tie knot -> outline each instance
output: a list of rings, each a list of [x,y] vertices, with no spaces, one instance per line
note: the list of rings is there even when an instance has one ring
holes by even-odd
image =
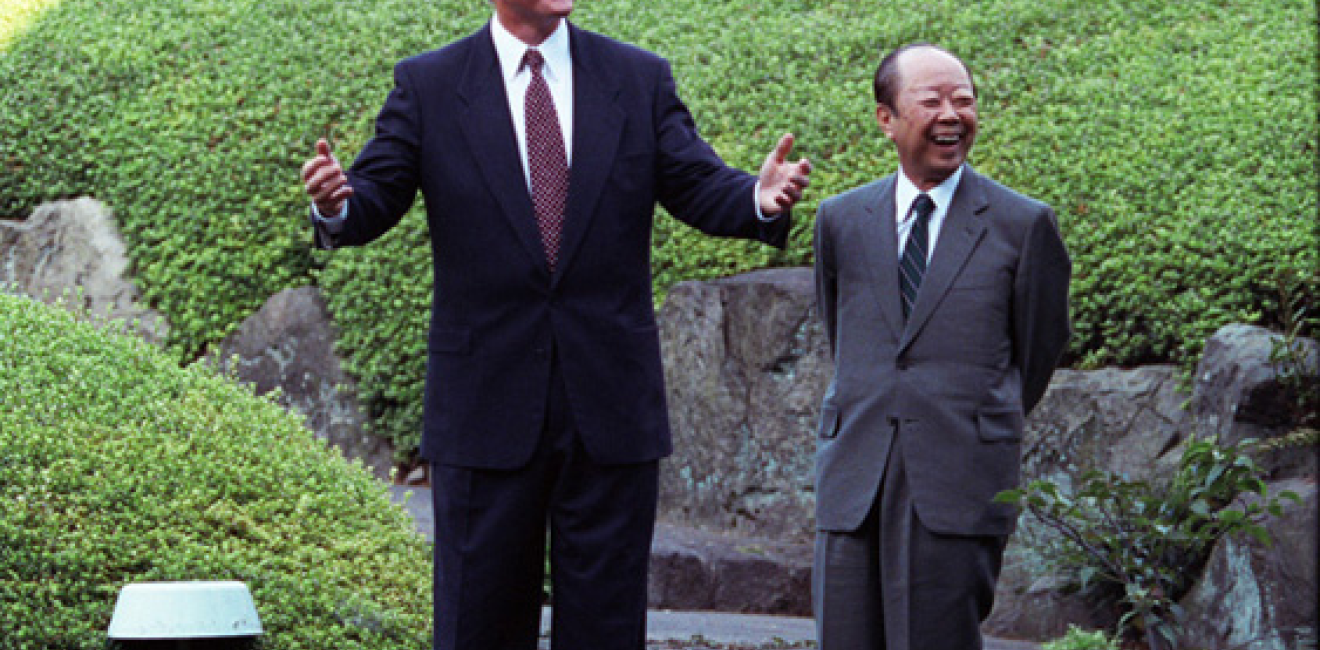
[[[523,60],[523,65],[531,69],[534,75],[539,73],[544,63],[543,55],[536,49],[529,48],[525,53]]]
[[[933,212],[936,206],[934,202],[927,193],[921,193],[914,201],[912,207],[912,211],[915,216],[920,219],[925,219]]]

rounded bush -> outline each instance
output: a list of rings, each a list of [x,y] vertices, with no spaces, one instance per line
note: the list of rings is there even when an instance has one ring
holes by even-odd
[[[402,509],[391,504],[384,485],[311,435],[297,416],[205,366],[180,368],[175,360],[139,340],[31,300],[0,294],[0,573],[0,649],[101,649],[119,588],[131,582],[174,580],[239,580],[248,583],[266,632],[261,643],[267,649],[375,648],[428,647],[430,634],[430,564],[428,547]]]

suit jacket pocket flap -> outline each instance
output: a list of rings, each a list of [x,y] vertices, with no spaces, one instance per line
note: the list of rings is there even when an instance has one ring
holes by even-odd
[[[428,337],[428,352],[451,353],[465,354],[469,351],[471,334],[469,330],[463,329],[445,329],[437,328],[430,331]]]
[[[839,425],[839,413],[838,408],[832,405],[827,405],[822,408],[820,417],[819,430],[819,438],[833,438],[837,436]]]
[[[1020,408],[1012,407],[997,407],[979,410],[976,416],[978,434],[981,440],[989,442],[1002,441],[1021,441],[1024,424],[1024,418]]]

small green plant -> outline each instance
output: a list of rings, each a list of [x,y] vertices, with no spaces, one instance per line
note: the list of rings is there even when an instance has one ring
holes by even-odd
[[[1283,301],[1287,306],[1287,315],[1284,321],[1284,333],[1276,339],[1271,350],[1270,361],[1286,396],[1290,421],[1298,423],[1298,429],[1312,429],[1311,442],[1315,443],[1315,428],[1320,426],[1320,380],[1316,377],[1320,372],[1320,363],[1316,348],[1301,338],[1301,333],[1308,323],[1308,305],[1299,297],[1287,298],[1288,293]]]
[[[1042,644],[1042,650],[1119,650],[1117,642],[1109,637],[1103,630],[1088,631],[1071,624],[1064,636]]]
[[[1135,637],[1143,637],[1151,650],[1176,647],[1184,616],[1177,601],[1191,587],[1191,579],[1205,563],[1217,539],[1244,532],[1269,545],[1269,535],[1260,522],[1264,515],[1281,515],[1281,499],[1301,500],[1296,494],[1287,491],[1271,496],[1252,454],[1256,442],[1249,440],[1223,447],[1215,438],[1188,441],[1174,476],[1165,484],[1134,481],[1106,472],[1091,470],[1080,475],[1073,490],[1063,490],[1054,481],[1036,479],[1023,488],[1002,492],[996,500],[1019,505],[1056,534],[1037,541],[1044,556],[1082,588],[1100,584],[1115,589],[1124,611],[1119,623],[1119,629]]]

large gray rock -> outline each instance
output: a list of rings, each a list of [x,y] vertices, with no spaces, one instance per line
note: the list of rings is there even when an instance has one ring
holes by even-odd
[[[1074,478],[1089,468],[1159,484],[1174,473],[1188,437],[1218,435],[1222,442],[1233,443],[1246,437],[1271,438],[1294,429],[1299,414],[1285,408],[1293,397],[1279,381],[1278,369],[1269,359],[1279,335],[1256,327],[1233,325],[1222,329],[1208,341],[1190,400],[1177,387],[1177,369],[1170,366],[1057,372],[1045,398],[1030,418],[1024,442],[1024,479],[1046,478],[1070,491]],[[1046,559],[1037,555],[1041,539],[1056,535],[1025,515],[1007,550],[988,631],[1006,636],[1044,640],[1061,635],[1070,623],[1092,628],[1112,627],[1115,613],[1055,582]],[[1233,605],[1220,605],[1221,610],[1248,603],[1252,593],[1271,613],[1289,607],[1276,600],[1289,591],[1273,588],[1281,572],[1256,575],[1244,569],[1245,548],[1226,541],[1217,548],[1203,584],[1225,586],[1240,574],[1255,580],[1230,595]],[[1307,476],[1314,486],[1315,450],[1293,448],[1267,455],[1262,462],[1275,476]],[[1309,538],[1290,531],[1294,550],[1312,561],[1305,579],[1294,576],[1295,586],[1312,595],[1309,607],[1314,610],[1316,537],[1312,518]],[[1278,635],[1276,619],[1261,614],[1246,624],[1242,616],[1230,617],[1220,637],[1244,638],[1242,630],[1257,630],[1266,635]],[[1223,620],[1227,615],[1204,604],[1195,617],[1215,616]],[[1205,585],[1197,599],[1204,600],[1214,587]],[[1302,350],[1316,350],[1315,342],[1302,340]],[[1230,647],[1208,641],[1206,647]],[[1200,638],[1210,639],[1214,632],[1204,632]]]
[[[1185,425],[1184,395],[1177,391],[1177,369],[1171,366],[1151,366],[1132,369],[1103,369],[1094,371],[1058,370],[1044,398],[1028,419],[1023,444],[1023,481],[1044,478],[1059,484],[1062,489],[1071,490],[1074,477],[1091,468],[1128,476],[1132,480],[1152,480],[1176,464],[1177,453],[1170,453],[1181,439],[1180,432]],[[1005,553],[1003,569],[997,586],[995,607],[985,626],[988,633],[1009,637],[1047,640],[1063,635],[1071,623],[1095,630],[1109,626],[1117,621],[1113,610],[1085,594],[1074,593],[1057,581],[1045,558],[1038,555],[1039,542],[1056,534],[1039,526],[1032,517],[1024,516]]]
[[[1306,338],[1295,338],[1297,363],[1285,364],[1271,357],[1284,338],[1279,334],[1259,327],[1245,325],[1228,325],[1217,331],[1207,342],[1196,372],[1194,392],[1189,407],[1198,437],[1217,435],[1223,443],[1236,443],[1245,438],[1267,440],[1292,431],[1302,414],[1299,410],[1296,382],[1308,383],[1313,386],[1320,380],[1320,343]],[[1315,455],[1291,450],[1267,456],[1262,462],[1276,478],[1292,476],[1316,476]],[[1287,373],[1295,376],[1290,383]]]
[[[812,564],[811,547],[807,545],[719,534],[682,526],[658,524],[652,546],[648,600],[651,609],[701,610],[800,616],[811,616],[810,572]]]
[[[820,400],[833,372],[826,341],[814,308],[814,286],[810,269],[774,269],[708,282],[684,282],[672,288],[660,312],[661,336],[676,454],[664,462],[661,483],[661,520],[723,532],[807,543],[814,537],[813,451],[815,426]]]
[[[1136,480],[1150,480],[1163,469],[1161,461],[1182,440],[1186,414],[1181,405],[1187,397],[1178,391],[1176,366],[1158,365],[1127,369],[1109,368],[1091,371],[1061,369],[1056,372],[1045,396],[1029,418],[1023,440],[1023,475],[1026,480],[1045,478],[1069,485],[1071,478],[1088,469],[1106,470]]]
[[[1183,647],[1224,648],[1251,648],[1255,650],[1292,650],[1305,647],[1300,641],[1308,631],[1312,640],[1317,632],[1317,532],[1317,490],[1314,480],[1293,479],[1270,484],[1271,493],[1291,490],[1303,498],[1299,505],[1286,500],[1283,517],[1267,519],[1264,525],[1274,544],[1267,546],[1248,536],[1224,538],[1216,546],[1201,579],[1181,602],[1187,614],[1188,628]]]
[[[303,414],[309,427],[317,437],[340,449],[346,457],[360,460],[382,479],[388,479],[393,462],[393,451],[387,440],[368,434],[367,423],[356,397],[353,380],[343,369],[334,351],[335,330],[319,288],[300,288],[282,291],[271,298],[222,342],[210,358],[222,368],[234,373],[239,380],[252,384],[259,395],[279,388],[279,403]]]
[[[0,220],[0,290],[26,295],[53,304],[62,303],[74,311],[96,318],[123,321],[130,331],[156,344],[167,336],[168,325],[163,317],[143,304],[140,293],[129,277],[130,262],[111,211],[93,198],[52,202],[38,207],[28,219],[16,222]]]

